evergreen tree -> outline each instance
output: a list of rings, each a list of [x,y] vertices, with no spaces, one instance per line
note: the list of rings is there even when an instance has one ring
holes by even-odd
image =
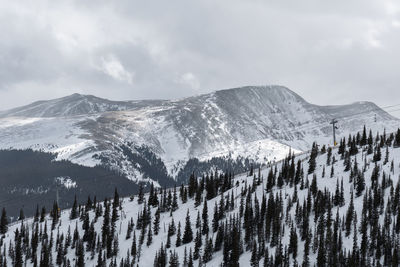
[[[207,201],[205,199],[204,201],[202,215],[203,224],[202,225],[202,234],[204,235],[208,235],[209,230],[208,213]]]
[[[316,143],[314,142],[312,146],[312,148],[309,159],[309,165],[308,174],[310,174],[314,172],[316,167],[316,158],[318,154],[318,147]]]
[[[239,230],[235,224],[231,232],[232,243],[231,246],[231,250],[229,260],[229,265],[227,266],[235,267],[239,267],[240,247],[240,234]]]
[[[195,260],[199,259],[200,255],[200,251],[202,244],[202,236],[200,232],[198,231],[197,230],[195,241],[195,247],[193,257],[194,261]]]
[[[14,263],[14,267],[22,267],[24,265],[23,260],[23,254],[21,244],[21,237],[17,237],[15,248],[15,254]]]
[[[98,254],[97,262],[96,267],[105,267],[105,263],[103,261],[103,256],[102,256],[103,254],[101,249]]]
[[[310,265],[309,258],[310,242],[310,238],[308,234],[307,234],[305,239],[304,250],[303,257],[303,261],[302,266],[304,267],[308,267]]]
[[[34,222],[38,222],[39,220],[40,213],[39,212],[39,207],[37,204],[35,213],[34,218]]]
[[[259,260],[258,256],[257,245],[255,241],[254,240],[253,245],[251,256],[250,262],[252,267],[258,267],[259,265]]]
[[[203,257],[204,258],[202,258],[205,263],[209,262],[212,258],[213,249],[212,240],[211,238],[206,241]]]
[[[2,209],[2,214],[0,220],[0,234],[4,235],[5,234],[7,233],[8,229],[8,221],[5,208]]]
[[[178,226],[176,241],[176,247],[177,247],[181,246],[182,242],[181,235],[181,224],[179,221]]]
[[[153,230],[154,232],[154,235],[158,235],[160,227],[160,210],[158,207],[155,213],[154,222]]]
[[[133,261],[135,260],[137,253],[136,237],[135,230],[134,233],[132,241],[131,250],[130,252],[132,257],[133,257]]]
[[[353,219],[354,211],[353,197],[353,193],[351,191],[351,197],[350,202],[346,215],[346,222],[345,224],[346,236],[348,236],[350,235],[351,227]]]
[[[356,196],[359,197],[361,195],[365,188],[365,182],[364,173],[360,172],[357,174],[356,185]]]
[[[296,231],[297,230],[293,227],[292,226],[290,233],[289,249],[289,253],[292,253],[294,259],[296,259],[297,255],[297,245],[298,239]]]
[[[138,200],[138,204],[142,204],[144,200],[144,190],[142,182],[141,184],[140,182],[139,187]]]
[[[83,244],[82,242],[78,242],[78,246],[77,247],[78,251],[77,258],[77,262],[76,266],[79,267],[83,267],[85,266],[84,249]]]
[[[24,212],[23,209],[20,209],[20,213],[18,219],[20,221],[24,220],[25,218]]]
[[[190,243],[193,239],[193,234],[191,226],[190,216],[189,213],[189,209],[187,212],[185,226],[184,232],[182,240],[182,243],[185,244]]]
[[[172,204],[172,208],[171,206],[172,211],[176,211],[178,209],[177,194],[176,189],[176,185],[174,188],[173,195]]]
[[[170,254],[169,267],[179,267],[179,259],[178,255],[175,251],[173,252],[170,251]]]
[[[194,267],[193,259],[192,250],[190,247],[189,256],[188,263],[188,267]]]
[[[72,220],[78,218],[77,205],[77,200],[76,195],[75,195],[73,204],[70,215],[70,219]]]
[[[152,229],[151,224],[149,224],[148,231],[147,239],[147,243],[146,244],[148,248],[151,244],[152,242]]]

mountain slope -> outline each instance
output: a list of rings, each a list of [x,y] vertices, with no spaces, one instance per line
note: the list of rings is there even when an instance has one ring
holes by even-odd
[[[329,123],[332,118],[337,118],[339,122],[338,136],[345,136],[367,124],[375,131],[392,130],[399,125],[399,121],[370,102],[360,102],[342,106],[319,106],[311,104],[287,88],[280,86],[253,86],[216,91],[212,93],[177,100],[163,101],[140,101],[114,102],[90,96],[73,95],[69,97],[37,103],[5,112],[0,120],[0,129],[1,147],[44,149],[58,154],[58,159],[69,159],[76,163],[92,166],[102,162],[125,173],[130,179],[137,181],[156,178],[144,175],[138,166],[139,162],[132,162],[122,148],[129,147],[134,154],[141,154],[137,147],[147,146],[147,150],[160,159],[165,166],[167,175],[176,178],[187,161],[191,158],[197,158],[203,161],[216,157],[230,157],[234,159],[239,155],[250,158],[261,164],[280,159],[291,149],[296,152],[307,150],[313,141],[317,140],[322,144],[332,143],[331,136],[332,127]]]
[[[49,209],[51,204],[58,198],[60,208],[68,208],[72,206],[72,199],[76,196],[79,201],[85,201],[89,195],[102,199],[112,195],[110,188],[118,188],[121,195],[128,196],[138,191],[138,185],[128,180],[122,175],[99,166],[91,168],[71,163],[67,161],[54,161],[55,156],[51,154],[35,151],[27,150],[23,151],[15,150],[0,150],[0,207],[7,207],[8,215],[15,220],[19,213],[20,209],[24,210],[25,216],[32,216],[37,206],[47,206]]]
[[[63,117],[85,115],[101,113],[113,111],[119,111],[123,110],[134,109],[153,104],[158,104],[163,101],[144,100],[140,101],[112,101],[89,95],[83,95],[75,93],[75,94],[57,99],[45,101],[38,101],[26,106],[16,108],[0,113],[0,116],[5,117]]]
[[[69,209],[53,219],[47,215],[41,223],[30,219],[10,227],[0,250],[9,262],[13,261],[10,255],[17,255],[17,245],[13,245],[12,253],[8,244],[21,242],[20,247],[30,236],[25,229],[47,229],[46,235],[40,232],[36,258],[43,263],[50,253],[52,262],[85,264],[85,266],[108,266],[113,262],[126,266],[137,264],[141,266],[174,266],[177,261],[184,266],[239,266],[292,266],[298,264],[305,266],[397,266],[399,262],[400,218],[400,185],[399,180],[400,130],[394,134],[382,135],[377,137],[361,132],[331,151],[313,145],[313,152],[297,157],[290,155],[284,160],[251,175],[242,174],[232,178],[227,174],[206,177],[197,181],[192,177],[188,187],[176,190],[176,204],[173,190],[158,191],[131,199],[108,201],[93,206],[90,202],[77,213]],[[193,264],[183,264],[186,259],[195,258]],[[32,265],[30,255],[26,260],[28,266]],[[70,218],[72,214],[81,218]],[[159,210],[159,220],[155,219]],[[194,255],[198,252],[200,260]],[[174,262],[175,252],[178,258]]]

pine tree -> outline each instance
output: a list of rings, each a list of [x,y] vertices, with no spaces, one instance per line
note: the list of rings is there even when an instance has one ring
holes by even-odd
[[[239,230],[236,225],[234,225],[231,234],[232,242],[231,251],[229,259],[229,266],[234,267],[239,267],[240,247],[240,234]]]
[[[185,245],[184,252],[183,263],[183,267],[187,267],[188,263],[188,260],[187,249]]]
[[[77,200],[76,195],[75,195],[73,204],[70,215],[70,219],[72,220],[78,218],[77,205]]]
[[[104,247],[106,244],[107,238],[109,237],[110,233],[110,209],[107,198],[106,200],[105,198],[104,205],[105,209],[103,218],[102,233],[102,243]]]
[[[37,204],[35,213],[34,218],[34,222],[38,222],[39,220],[40,213],[39,212],[39,207]]]
[[[77,245],[78,252],[77,257],[78,255],[77,259],[77,263],[76,266],[79,267],[84,267],[85,265],[84,251],[83,242],[78,242],[78,247]]]
[[[117,188],[115,188],[114,197],[112,208],[111,225],[111,231],[110,235],[113,237],[115,233],[116,227],[116,221],[117,221],[119,217],[118,212],[118,207],[120,206],[119,201],[119,195],[117,191]]]
[[[47,243],[45,242],[42,247],[40,259],[40,267],[50,267],[50,255],[49,251],[47,247]],[[79,267],[81,267],[80,265]]]
[[[168,234],[167,237],[166,248],[170,248],[171,246],[171,235]]]
[[[202,215],[203,225],[202,230],[202,234],[204,235],[208,235],[209,231],[208,213],[207,201],[205,199],[204,201]]]
[[[101,249],[98,254],[97,262],[96,267],[104,267],[105,265],[103,261],[103,256],[102,256],[103,254]]]
[[[302,266],[304,267],[308,267],[310,265],[309,262],[309,256],[310,242],[310,238],[308,234],[307,234],[305,239],[304,250],[303,257],[303,261]]]
[[[152,229],[151,224],[149,224],[148,231],[147,239],[147,243],[146,244],[148,248],[151,244],[152,242]]]
[[[202,236],[200,232],[198,231],[197,230],[195,241],[195,247],[193,257],[194,261],[195,260],[199,259],[200,255],[200,251],[202,244]]]
[[[192,250],[190,247],[189,256],[188,263],[188,267],[194,267],[193,258],[192,254]]]
[[[0,220],[0,234],[4,235],[5,234],[7,233],[8,229],[8,221],[5,208],[2,209],[2,214]]]
[[[189,216],[189,211],[188,209],[186,219],[184,232],[182,240],[182,243],[185,244],[190,243],[193,239],[193,234],[191,226],[190,215]]]
[[[205,263],[209,262],[212,258],[213,249],[212,240],[211,238],[207,240],[206,243],[203,256],[203,260]]]
[[[181,224],[179,221],[178,226],[176,241],[176,247],[177,247],[181,246],[182,242],[181,235]]]
[[[20,213],[18,219],[20,221],[24,220],[25,218],[24,212],[23,209],[20,209]]]
[[[389,161],[389,150],[388,146],[386,147],[385,158],[383,164],[384,165],[386,165]]]
[[[154,207],[159,203],[156,203],[155,198],[157,195],[157,193],[155,191],[154,185],[155,184],[151,183],[150,188],[148,200],[148,204]]]
[[[297,230],[293,227],[292,226],[290,233],[289,249],[289,253],[292,253],[293,257],[293,259],[296,259],[297,255],[297,245],[298,239],[296,231]]]
[[[64,257],[64,250],[62,244],[60,244],[57,249],[56,264],[60,266],[62,265]]]
[[[312,146],[312,148],[309,159],[309,165],[308,174],[310,174],[314,172],[316,167],[316,158],[318,154],[318,147],[316,143],[314,142]]]
[[[215,233],[218,229],[219,223],[219,213],[217,203],[215,202],[213,218],[212,223],[213,232]]]
[[[133,260],[135,260],[137,253],[136,237],[136,236],[135,232],[136,234],[135,230],[134,233],[132,241],[131,252],[130,250],[131,255],[133,258]]]
[[[376,162],[380,161],[382,156],[381,155],[381,149],[379,145],[377,145],[375,149],[375,152],[373,157],[373,161]]]
[[[255,241],[254,240],[253,245],[251,256],[250,262],[252,267],[258,267],[259,265],[259,260],[258,256],[257,245]]]
[[[174,188],[173,195],[172,204],[172,208],[171,206],[172,211],[176,211],[178,208],[177,194],[176,189],[176,185]]]
[[[353,198],[353,194],[351,191],[351,197],[350,202],[346,215],[346,220],[345,224],[346,236],[348,236],[350,235],[352,220],[353,222],[354,209]]]
[[[116,257],[118,255],[119,251],[119,242],[118,235],[115,235],[113,239],[112,246],[112,256]]]
[[[177,253],[175,251],[173,252],[170,251],[170,254],[169,267],[179,267],[179,259]]]
[[[365,188],[365,182],[364,173],[361,172],[357,174],[356,185],[356,196],[359,197],[361,195]]]
[[[15,252],[14,265],[16,267],[22,267],[24,263],[23,262],[23,257],[21,243],[21,237],[17,237],[15,248]]]
[[[153,228],[154,234],[154,235],[158,235],[160,227],[160,210],[158,207],[155,213],[154,222]]]
[[[144,192],[143,185],[141,182],[139,186],[138,200],[138,204],[142,204],[144,200]]]
[[[366,131],[366,127],[364,124],[362,136],[360,141],[360,145],[362,146],[365,146],[367,143],[367,136]]]

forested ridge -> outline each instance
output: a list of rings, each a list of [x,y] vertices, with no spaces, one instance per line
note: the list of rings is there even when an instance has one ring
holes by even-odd
[[[309,154],[297,156],[290,152],[284,160],[262,169],[250,167],[245,174],[234,176],[232,172],[217,170],[199,175],[190,175],[188,184],[167,188],[151,187],[147,194],[141,185],[138,194],[129,198],[121,198],[117,188],[114,192],[114,198],[101,200],[89,197],[85,203],[74,201],[72,209],[61,212],[55,202],[49,214],[38,209],[34,218],[22,219],[16,224],[7,226],[7,215],[4,209],[0,221],[0,253],[0,266],[10,265],[19,266],[29,265],[36,266],[275,266],[399,266],[400,218],[400,130],[394,133],[373,133],[365,128],[358,133],[340,139],[338,147],[334,148],[313,144]]]

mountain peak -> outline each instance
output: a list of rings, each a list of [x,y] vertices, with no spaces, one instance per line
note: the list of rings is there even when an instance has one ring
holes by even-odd
[[[133,103],[122,101],[113,101],[101,98],[91,95],[86,95],[75,93],[74,94],[60,98],[44,101],[38,101],[28,105],[16,108],[6,111],[1,114],[3,116],[34,117],[56,117],[75,116],[93,114],[114,111],[126,110],[133,107]]]
[[[216,91],[216,95],[226,95],[235,96],[239,98],[262,98],[267,101],[282,101],[286,99],[293,100],[297,100],[305,103],[305,100],[297,94],[288,88],[284,86],[278,85],[259,85],[257,86],[246,86]]]

